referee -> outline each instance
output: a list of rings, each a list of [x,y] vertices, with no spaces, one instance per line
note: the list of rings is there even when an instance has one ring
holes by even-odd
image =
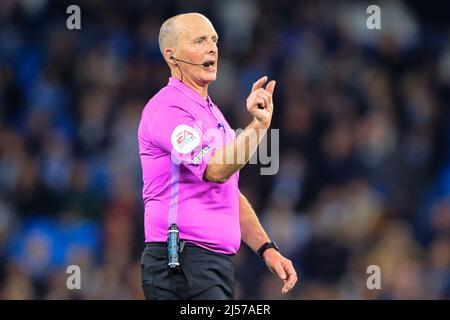
[[[218,108],[208,95],[208,85],[216,79],[218,63],[218,36],[211,22],[203,14],[189,13],[175,16],[165,21],[161,27],[159,37],[160,50],[171,71],[168,84],[152,97],[143,110],[138,131],[139,148],[143,175],[143,199],[145,207],[144,225],[146,246],[142,256],[141,265],[142,286],[146,299],[234,299],[234,273],[232,258],[238,250],[242,239],[253,251],[258,253],[271,271],[283,281],[282,294],[287,293],[297,283],[297,276],[291,261],[281,255],[275,243],[267,236],[250,204],[238,188],[239,171],[252,156],[270,125],[273,111],[272,97],[276,81],[271,81],[263,88],[268,79],[264,77],[255,82],[247,101],[247,109],[254,119],[241,134],[237,137]],[[169,243],[176,243],[176,250],[171,252]],[[168,241],[169,234],[173,236],[174,242]]]

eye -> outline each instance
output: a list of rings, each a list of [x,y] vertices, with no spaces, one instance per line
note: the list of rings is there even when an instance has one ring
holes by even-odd
[[[201,39],[198,39],[194,42],[200,44],[204,42],[206,40],[203,38],[199,38]]]

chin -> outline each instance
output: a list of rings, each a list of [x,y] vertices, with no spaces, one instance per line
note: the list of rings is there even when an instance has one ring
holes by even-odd
[[[217,75],[215,74],[211,74],[205,77],[204,78],[203,80],[208,83],[215,81],[217,79]]]

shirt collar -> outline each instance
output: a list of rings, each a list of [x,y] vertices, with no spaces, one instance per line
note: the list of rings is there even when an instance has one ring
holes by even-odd
[[[183,83],[178,79],[174,77],[169,77],[169,80],[168,85],[173,86],[188,96],[203,107],[213,106],[215,104],[213,104],[211,99],[208,94],[207,100],[205,99],[197,92]]]

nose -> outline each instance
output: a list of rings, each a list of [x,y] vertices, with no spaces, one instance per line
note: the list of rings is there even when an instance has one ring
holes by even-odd
[[[216,54],[218,50],[217,43],[214,41],[210,39],[209,42],[208,50],[208,54]]]

